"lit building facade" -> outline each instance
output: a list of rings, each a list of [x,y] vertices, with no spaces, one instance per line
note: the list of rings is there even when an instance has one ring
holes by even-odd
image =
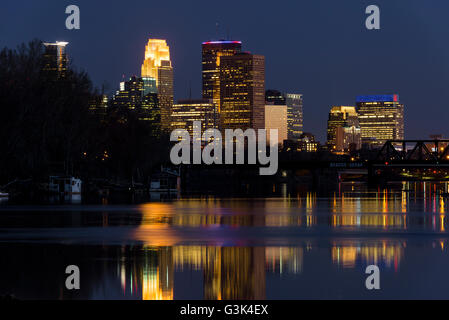
[[[360,150],[362,146],[362,142],[361,129],[359,126],[346,126],[337,128],[336,137],[336,152],[342,154],[355,151]]]
[[[142,79],[146,79],[148,83],[152,81],[156,84],[159,106],[161,117],[161,126],[162,130],[167,131],[170,129],[170,120],[171,110],[173,106],[174,100],[173,68],[170,58],[170,49],[165,40],[157,39],[149,39],[145,49],[145,59],[142,65]]]
[[[201,132],[204,133],[208,129],[213,128],[217,128],[218,120],[218,115],[216,106],[211,100],[205,99],[201,99],[199,100],[181,100],[173,106],[171,118],[171,130],[180,129],[184,129],[188,131],[191,137],[193,137],[194,123],[196,121],[201,121]]]
[[[288,114],[288,139],[295,141],[299,140],[301,135],[303,134],[303,95],[301,94],[286,93],[285,96]]]
[[[110,102],[112,109],[130,112],[130,111],[134,112],[140,121],[147,121],[157,130],[161,129],[161,114],[158,99],[158,95],[155,91],[154,86],[154,81],[143,78],[138,78],[134,76],[128,81],[120,82],[120,90],[115,94]]]
[[[245,130],[251,128],[256,130],[265,128],[265,118],[264,114],[265,108],[265,57],[261,55],[255,55],[248,53],[240,53],[232,56],[221,57],[220,75],[220,128],[223,132],[226,129],[240,129]]]
[[[288,116],[287,111],[287,105],[265,105],[265,128],[267,131],[267,141],[271,141],[270,138],[270,130],[274,129],[278,130],[278,144],[282,146],[284,142],[288,137],[288,124],[287,120]]]
[[[329,150],[333,152],[339,151],[341,150],[337,150],[337,129],[341,127],[359,127],[358,114],[357,116],[356,108],[352,106],[333,106],[329,114],[327,132],[327,145]]]
[[[298,151],[309,152],[317,152],[319,147],[319,142],[317,142],[315,137],[313,134],[305,132],[300,137],[298,144]]]
[[[289,94],[291,93],[284,94],[279,91],[275,90],[266,90],[266,104],[271,105],[287,105],[287,112],[288,116],[287,120],[288,124],[288,140],[298,141],[303,132],[303,96],[300,94]]]
[[[385,144],[388,140],[404,140],[404,105],[400,103],[399,96],[400,95],[395,94],[391,95],[379,95],[361,96],[357,97],[357,112],[358,112],[363,141],[375,147],[380,147]]]
[[[43,58],[44,61],[43,70],[52,76],[53,78],[58,79],[65,78],[67,73],[68,59],[66,52],[66,47],[68,44],[68,42],[58,42],[54,43],[43,43],[45,49]]]
[[[241,52],[242,44],[240,41],[232,41],[222,40],[220,41],[214,41],[204,42],[202,45],[202,80],[203,86],[202,93],[203,99],[212,99],[220,112],[220,72],[221,58],[227,56],[232,56]]]

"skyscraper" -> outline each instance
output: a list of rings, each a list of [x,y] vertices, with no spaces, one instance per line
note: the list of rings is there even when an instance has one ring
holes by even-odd
[[[222,57],[231,56],[241,52],[242,43],[239,41],[234,41],[222,40],[220,41],[214,41],[204,42],[202,45],[202,70],[203,92],[202,94],[204,99],[212,99],[220,112],[220,71],[221,59]]]
[[[173,77],[173,69],[170,57],[170,49],[165,40],[157,39],[149,39],[145,51],[145,59],[142,65],[142,78],[149,82],[154,79],[157,88],[158,100],[161,116],[161,126],[164,131],[170,130],[170,117],[174,100]]]
[[[285,97],[288,113],[288,140],[298,141],[303,133],[303,95],[299,94],[295,94],[287,93]]]
[[[42,43],[45,47],[44,57],[43,55],[44,61],[43,70],[49,74],[49,75],[55,79],[65,78],[68,64],[68,58],[65,49],[69,42],[59,42],[54,43]]]
[[[298,141],[303,132],[303,100],[301,94],[284,94],[279,91],[275,90],[266,90],[266,104],[271,105],[283,105],[287,106],[288,137],[288,139],[294,141]]]
[[[265,128],[265,117],[264,113],[265,101],[265,57],[260,55],[255,55],[248,53],[240,53],[232,56],[221,57],[220,66],[220,103],[221,107],[220,114],[220,126],[221,130],[230,129],[240,129],[245,130],[249,128],[257,130]]]
[[[381,147],[387,140],[400,140],[404,139],[404,105],[399,102],[399,95],[394,94],[392,95],[379,95],[361,96],[357,97],[357,111],[359,115],[360,126],[362,133],[362,139],[364,143],[367,143],[375,147]]]
[[[359,127],[358,114],[357,116],[356,108],[352,106],[334,106],[329,113],[327,135],[327,143],[329,151],[340,151],[336,150],[337,136],[337,129],[343,127]]]

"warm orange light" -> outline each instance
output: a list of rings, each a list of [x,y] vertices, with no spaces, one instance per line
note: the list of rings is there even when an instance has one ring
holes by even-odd
[[[158,73],[158,68],[162,67],[162,61],[168,61],[171,66],[170,57],[170,49],[167,44],[166,40],[156,39],[149,39],[147,45],[145,49],[145,59],[142,66],[142,77],[155,78],[157,84],[159,76]]]

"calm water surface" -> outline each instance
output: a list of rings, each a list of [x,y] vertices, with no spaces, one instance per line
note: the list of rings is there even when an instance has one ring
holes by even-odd
[[[332,195],[324,196],[311,192],[278,198],[254,199],[184,199],[167,203],[150,202],[134,205],[57,205],[25,206],[0,203],[0,295],[12,294],[21,299],[320,299],[368,299],[449,298],[449,231],[447,184],[403,184],[373,190],[363,185],[345,185]],[[81,269],[81,290],[75,293],[65,290],[65,267],[74,264]],[[365,268],[372,264],[379,265],[381,272],[381,290],[374,292],[365,289]]]

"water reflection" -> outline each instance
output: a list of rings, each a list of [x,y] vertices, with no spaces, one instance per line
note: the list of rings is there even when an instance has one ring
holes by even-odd
[[[20,298],[67,299],[132,299],[155,300],[190,299],[228,300],[319,298],[369,298],[363,286],[364,267],[371,264],[380,265],[384,276],[383,283],[389,290],[381,293],[383,298],[425,297],[449,298],[446,288],[449,284],[445,271],[449,267],[447,203],[447,184],[422,184],[404,183],[385,189],[371,190],[365,186],[353,184],[339,186],[339,191],[326,197],[311,192],[279,199],[185,199],[170,203],[148,203],[137,206],[1,207],[0,212],[0,249],[3,257],[0,263],[0,294],[13,293]],[[64,291],[65,265],[78,264],[83,272],[83,288],[78,295]],[[433,290],[424,289],[433,284]],[[425,280],[416,281],[418,275]]]

